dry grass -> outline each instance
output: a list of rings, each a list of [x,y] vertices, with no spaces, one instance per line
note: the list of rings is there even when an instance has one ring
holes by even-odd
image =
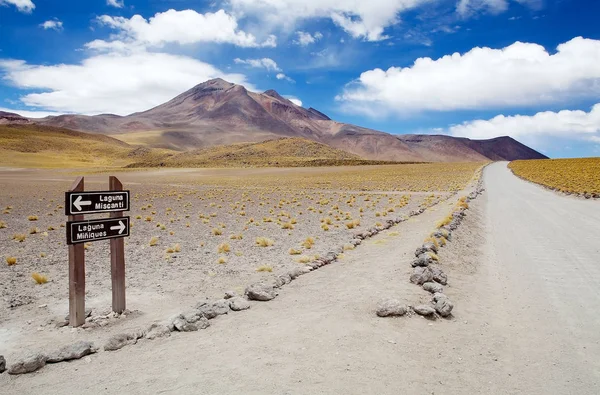
[[[302,263],[308,263],[312,261],[312,259],[311,257],[306,255],[301,255],[297,260],[297,262]]]
[[[509,163],[509,167],[516,175],[531,181],[565,193],[573,193],[587,195],[595,197],[600,197],[600,157],[594,158],[560,159],[536,160],[520,160]]]
[[[12,266],[16,264],[17,262],[17,258],[15,257],[7,257],[6,260],[6,262],[8,266]]]
[[[267,265],[261,265],[263,266],[259,266],[256,270],[258,272],[272,272],[273,270],[273,268],[271,266]]]
[[[13,240],[20,242],[24,242],[26,239],[26,234],[14,234],[13,236]]]
[[[274,245],[274,241],[273,240],[266,237],[258,237],[255,242],[255,244],[261,247],[268,247]]]
[[[48,282],[48,280],[47,276],[41,274],[36,272],[33,272],[31,276],[37,284],[44,284]]]
[[[307,237],[302,244],[302,246],[306,249],[311,249],[315,242],[314,238],[312,237]]]
[[[7,226],[5,222],[4,221],[0,221],[0,229],[8,228],[7,227]]]
[[[299,255],[303,252],[302,251],[297,249],[291,248],[290,247],[289,254],[292,255]]]
[[[149,243],[150,246],[156,246],[158,244],[159,240],[159,238],[157,237],[152,237]]]
[[[39,233],[39,229],[36,227],[32,227],[34,228],[30,228],[29,233],[30,234],[35,234]]]
[[[230,245],[227,243],[223,243],[219,245],[217,249],[218,253],[229,253],[231,250]]]
[[[221,229],[217,228],[213,228],[212,230],[212,234],[216,236],[219,236],[223,234],[223,231]]]
[[[36,221],[38,220],[38,216],[34,215],[30,215],[32,216],[28,216],[27,219],[30,221]]]
[[[228,260],[224,257],[219,257],[217,261],[218,264],[225,264],[227,261]]]

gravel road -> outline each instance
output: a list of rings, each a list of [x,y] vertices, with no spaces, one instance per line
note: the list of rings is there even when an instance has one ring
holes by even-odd
[[[490,276],[487,280],[495,286],[487,291],[497,311],[508,312],[505,325],[506,342],[503,353],[508,362],[519,369],[523,393],[556,394],[600,394],[600,316],[597,312],[600,301],[600,202],[563,196],[515,177],[503,162],[490,165],[485,171],[484,178],[487,191],[487,220],[488,244],[492,265],[486,265]]]

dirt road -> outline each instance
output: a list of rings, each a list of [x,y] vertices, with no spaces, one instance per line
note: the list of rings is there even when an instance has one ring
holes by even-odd
[[[279,297],[269,303],[255,303],[249,311],[218,317],[209,329],[193,333],[174,334],[170,338],[144,342],[112,353],[102,352],[85,361],[48,366],[37,373],[16,377],[0,376],[0,387],[11,393],[79,393],[308,394],[600,394],[600,323],[596,309],[600,306],[598,245],[599,203],[562,197],[514,177],[501,162],[485,170],[487,193],[474,202],[463,225],[454,233],[452,243],[439,255],[451,281],[445,292],[456,303],[453,319],[432,321],[418,317],[387,319],[375,317],[374,308],[381,296],[394,295],[410,303],[429,300],[427,293],[407,281],[413,250],[451,208],[447,202],[379,235],[347,254],[341,261],[304,276],[283,289]]]

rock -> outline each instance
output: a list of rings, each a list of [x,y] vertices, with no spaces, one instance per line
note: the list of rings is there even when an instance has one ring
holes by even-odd
[[[419,285],[432,281],[433,277],[432,269],[428,267],[422,267],[418,266],[413,269],[413,273],[410,277],[410,282]]]
[[[56,323],[55,326],[57,328],[61,328],[69,325],[69,321],[67,320],[65,321],[61,321]]]
[[[226,291],[224,297],[224,299],[230,299],[238,296],[238,294],[234,291]]]
[[[450,316],[454,306],[452,302],[446,297],[442,298],[438,298],[434,306],[436,311],[439,315],[443,317],[447,317]]]
[[[4,357],[5,356],[0,355],[0,374],[6,371],[6,361]]]
[[[304,266],[302,267],[296,267],[292,269],[288,272],[288,274],[292,280],[293,280],[299,277],[300,276],[310,272],[311,271],[308,267]]]
[[[194,323],[198,321],[203,315],[201,311],[197,309],[193,309],[183,313],[183,317],[186,322],[189,323]]]
[[[210,322],[209,321],[206,317],[202,316],[195,324],[198,329],[205,329],[209,327],[210,326]]]
[[[14,375],[23,374],[33,372],[45,366],[47,357],[43,354],[39,353],[30,356],[24,359],[18,361],[9,367],[8,372],[9,374]]]
[[[406,314],[407,310],[407,306],[403,304],[397,300],[393,299],[384,299],[379,302],[377,306],[376,313],[379,317],[396,316],[401,316]]]
[[[215,301],[209,302],[201,302],[196,305],[196,309],[198,309],[206,318],[211,319],[215,318],[219,315],[227,314],[230,310],[229,304],[228,300],[220,299]]]
[[[83,341],[79,341],[73,344],[63,347],[59,350],[52,353],[47,356],[46,363],[55,363],[77,359],[83,358],[85,356],[95,353],[96,351],[92,342]]]
[[[182,326],[181,331],[183,332],[187,332],[198,331],[198,329],[199,329],[197,325],[192,323],[186,323]]]
[[[436,310],[432,307],[427,305],[418,305],[413,307],[413,310],[418,314],[424,316],[430,316],[434,314]]]
[[[427,282],[423,284],[423,289],[433,294],[436,293],[442,293],[443,291],[443,287],[439,284],[435,282]]]
[[[240,311],[245,310],[250,308],[250,304],[249,301],[241,297],[234,297],[236,298],[231,298],[229,301],[231,310],[236,311]]]
[[[146,339],[150,339],[150,340],[162,337],[169,336],[171,331],[167,325],[154,323],[150,326],[146,332],[146,336],[145,334]]]
[[[447,298],[447,296],[445,294],[441,293],[437,292],[439,293],[434,293],[433,298],[434,302],[436,302],[442,299]]]
[[[172,326],[175,330],[179,331],[183,331],[183,327],[187,324],[186,320],[182,317],[181,316],[173,319],[171,324],[170,327]]]
[[[251,285],[246,288],[245,293],[248,297],[251,300],[264,301],[268,301],[274,299],[278,295],[274,288],[263,283],[256,283]]]
[[[431,269],[433,277],[433,280],[440,284],[445,285],[447,284],[447,275],[440,269],[436,267],[432,267]]]
[[[411,263],[412,267],[425,267],[430,265],[433,261],[432,257],[429,254],[425,253],[420,255]]]
[[[287,274],[283,274],[276,277],[274,282],[277,286],[278,288],[284,285],[289,284],[292,280],[289,274],[285,273]]]
[[[358,238],[356,238],[352,240],[351,239],[350,244],[351,244],[356,247],[357,246],[361,244],[362,243],[362,239]]]
[[[134,337],[129,334],[122,333],[113,336],[105,343],[104,348],[105,351],[115,351],[120,349],[127,345],[134,344],[138,341]]]

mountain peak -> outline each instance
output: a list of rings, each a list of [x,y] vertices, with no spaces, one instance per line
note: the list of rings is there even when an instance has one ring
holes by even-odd
[[[279,93],[272,89],[271,89],[264,92],[263,93],[263,94],[280,100],[287,101],[287,99],[283,98]]]
[[[229,89],[235,86],[235,84],[231,83],[220,78],[213,78],[215,79],[208,80],[195,86],[192,90],[198,91],[199,90],[222,90]]]

